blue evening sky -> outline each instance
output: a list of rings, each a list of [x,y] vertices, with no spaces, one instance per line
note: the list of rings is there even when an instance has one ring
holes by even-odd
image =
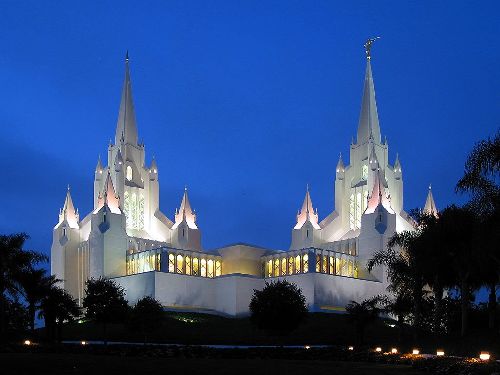
[[[339,152],[347,157],[351,137],[356,134],[365,66],[363,43],[368,36],[383,36],[374,46],[372,62],[382,134],[388,137],[391,164],[398,151],[403,168],[405,209],[422,206],[431,182],[438,207],[465,200],[454,193],[454,186],[463,172],[465,158],[475,142],[495,133],[500,121],[500,77],[499,73],[500,1],[342,1],[180,1],[116,2],[0,1],[0,171],[0,233],[24,231],[31,235],[29,246],[49,254],[53,229],[69,183],[73,198],[83,218],[91,209],[94,171],[99,153],[105,160],[107,144],[114,135],[123,76],[125,50],[130,50],[133,89],[140,138],[145,142],[148,165],[155,154],[159,169],[162,210],[172,218],[181,198],[184,185],[188,185],[192,205],[196,208],[204,247],[210,249],[235,242],[245,242],[272,248],[288,249],[292,229],[308,183],[321,219],[333,209],[333,183]]]

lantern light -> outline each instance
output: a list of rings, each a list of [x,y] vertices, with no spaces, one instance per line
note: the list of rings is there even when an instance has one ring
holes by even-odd
[[[353,351],[354,349],[354,347],[353,346],[349,346],[348,349],[349,351]]]
[[[82,346],[87,345],[87,342],[85,341],[81,341],[81,345],[84,345]]]
[[[380,347],[376,347],[375,350],[375,352],[380,352],[378,353],[382,352],[382,348]]]
[[[31,341],[29,340],[25,340],[24,343],[24,345],[28,345],[27,346],[31,345]]]
[[[439,356],[444,356],[445,354],[445,352],[444,351],[439,349],[438,351],[437,349],[436,355]]]
[[[413,349],[412,354],[415,355],[419,355],[420,353],[418,349]]]
[[[398,352],[397,348],[392,348],[391,351],[392,354],[397,354]]]
[[[490,354],[487,352],[481,352],[479,357],[481,361],[486,361],[490,360]]]

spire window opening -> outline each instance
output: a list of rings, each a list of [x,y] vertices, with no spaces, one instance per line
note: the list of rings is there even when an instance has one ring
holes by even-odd
[[[131,181],[133,177],[133,174],[131,166],[129,166],[131,165],[127,166],[126,171],[126,179],[129,181]]]

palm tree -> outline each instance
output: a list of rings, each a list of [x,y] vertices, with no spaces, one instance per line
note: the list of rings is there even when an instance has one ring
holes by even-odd
[[[60,342],[61,338],[62,325],[66,321],[70,321],[80,316],[81,311],[76,300],[65,290],[55,285],[52,285],[40,303],[40,310],[39,317],[44,319],[47,333],[53,340],[57,335],[57,341]]]
[[[25,270],[31,267],[38,262],[45,261],[47,257],[39,253],[23,249],[24,243],[30,237],[22,233],[7,235],[0,235],[0,340],[5,339],[6,323],[6,308],[7,294],[15,295],[19,292],[16,286],[15,277]]]
[[[358,345],[362,345],[364,341],[364,335],[366,327],[371,323],[376,320],[379,315],[383,310],[379,305],[381,301],[381,297],[376,296],[369,299],[364,300],[360,303],[355,301],[351,301],[345,308],[350,318],[355,324],[356,340]]]
[[[500,226],[500,131],[497,131],[493,139],[482,140],[475,145],[466,162],[464,175],[457,184],[456,190],[463,193],[467,192],[471,194],[471,200],[468,205],[481,216],[483,233],[481,237],[485,243],[485,255],[482,260],[482,265],[484,278],[483,282],[489,287],[489,328],[493,329],[495,325],[496,297],[496,289],[500,282],[500,255],[498,251],[498,244],[500,240],[500,234],[498,230]]]
[[[387,297],[382,298],[381,301],[384,307],[384,311],[396,317],[398,322],[398,341],[401,342],[403,337],[404,326],[406,318],[410,315],[412,310],[413,302],[410,295],[406,293],[398,293],[393,300]]]
[[[32,334],[34,334],[35,326],[36,313],[40,303],[50,290],[59,280],[52,276],[47,276],[47,271],[44,269],[39,269],[29,268],[15,275],[16,282],[18,286],[18,290],[24,297],[28,305],[28,310],[30,321],[30,326]]]
[[[439,243],[443,251],[447,254],[448,262],[448,266],[457,279],[456,284],[460,291],[461,303],[461,335],[464,336],[467,330],[468,312],[470,306],[471,292],[477,286],[476,281],[479,274],[482,255],[482,246],[480,246],[479,225],[478,219],[474,212],[467,208],[459,207],[453,205],[446,208],[440,213],[440,217],[437,224],[437,232],[440,239]]]
[[[414,319],[413,323],[414,331],[414,339],[417,340],[419,328],[421,324],[423,289],[425,282],[424,276],[426,264],[425,253],[418,246],[419,231],[404,231],[399,233],[395,233],[389,240],[387,249],[376,252],[373,257],[367,264],[368,271],[379,265],[386,265],[390,282],[389,290],[397,295],[406,294],[410,295],[413,303],[413,311]]]

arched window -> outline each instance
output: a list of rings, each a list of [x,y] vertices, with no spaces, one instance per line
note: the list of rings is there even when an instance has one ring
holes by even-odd
[[[187,256],[185,258],[185,274],[190,275],[191,273],[191,257]]]
[[[308,271],[308,254],[304,254],[302,258],[302,271],[303,273],[307,273]]]
[[[300,255],[297,255],[295,258],[295,273],[300,273],[301,271],[301,262]]]
[[[177,256],[176,273],[183,273],[183,256],[179,254]]]
[[[126,179],[129,181],[131,181],[133,176],[132,171],[132,169],[130,165],[128,167],[127,165],[126,172]]]
[[[168,268],[168,272],[173,273],[175,272],[175,258],[174,254],[169,254],[168,258],[169,262]]]
[[[193,258],[192,261],[192,274],[195,276],[199,276],[199,258]]]
[[[201,268],[200,266],[201,270],[201,275],[202,277],[206,277],[207,275],[207,264],[206,259],[201,259]]]
[[[222,266],[221,261],[217,260],[215,263],[215,276],[221,276],[222,268]]]
[[[207,277],[212,278],[214,277],[214,261],[211,259],[209,259],[207,263]]]
[[[287,261],[286,257],[283,257],[281,260],[281,275],[283,276],[287,275]]]

